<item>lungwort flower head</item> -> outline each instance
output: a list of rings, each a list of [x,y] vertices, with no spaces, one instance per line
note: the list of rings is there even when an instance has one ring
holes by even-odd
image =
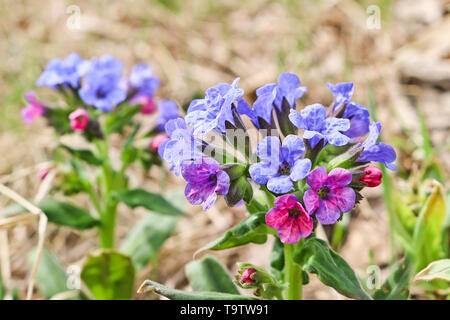
[[[381,131],[381,123],[375,122],[370,123],[370,132],[367,138],[362,144],[363,151],[361,155],[358,160],[362,162],[371,161],[379,162],[385,164],[388,169],[394,170],[396,169],[396,165],[392,163],[396,160],[396,154],[394,149],[389,145],[385,143],[381,142],[376,143]]]
[[[189,160],[198,159],[203,155],[198,148],[201,144],[201,142],[195,139],[192,134],[192,130],[188,129],[185,122],[181,117],[177,119],[173,119],[167,122],[165,126],[165,130],[169,138],[165,140],[159,145],[158,150],[159,155],[166,161],[170,163],[170,170],[174,171],[176,175],[180,175],[181,171],[181,166],[184,161]]]
[[[259,184],[263,185],[267,184],[267,188],[271,191],[278,194],[286,193],[292,190],[294,186],[294,182],[303,179],[308,173],[311,167],[311,161],[308,159],[301,159],[305,151],[305,147],[303,142],[298,136],[292,135],[288,135],[284,140],[282,145],[278,137],[268,136],[258,143],[257,150],[257,154],[261,161],[250,166],[249,171],[251,178]]]
[[[348,119],[344,119],[326,116],[326,108],[320,104],[313,104],[304,108],[300,113],[293,109],[290,111],[289,118],[292,123],[299,129],[304,129],[303,138],[308,139],[311,146],[314,147],[319,143],[321,139],[324,139],[324,144],[329,143],[336,146],[341,146],[346,145],[349,141],[351,139],[342,133],[350,129],[350,122]]]
[[[355,191],[350,187],[346,187],[352,180],[352,175],[350,171],[342,168],[334,168],[328,175],[326,168],[322,167],[318,167],[309,173],[307,177],[307,183],[312,188],[305,192],[303,199],[305,206],[309,214],[315,213],[317,220],[323,224],[334,224],[340,218],[341,214],[349,211],[354,207],[356,196]]]
[[[97,108],[104,112],[112,111],[114,107],[125,100],[127,95],[126,90],[121,84],[123,67],[122,63],[109,55],[104,55],[100,59],[92,61],[92,66],[84,79],[83,84],[79,92],[80,96],[84,102]]]
[[[347,105],[342,118],[349,119],[350,123],[350,129],[344,132],[343,133],[350,138],[356,138],[361,137],[365,135],[369,132],[370,116],[368,109],[363,106],[359,104],[354,102],[347,103]]]
[[[268,212],[265,217],[267,225],[278,230],[278,235],[280,236],[280,240],[284,243],[293,244],[297,243],[302,237],[304,238],[310,235],[313,229],[313,220],[306,212],[302,205],[298,201],[295,195],[290,194],[277,197],[274,203],[275,207]]]
[[[41,74],[36,83],[39,86],[46,86],[51,88],[55,88],[59,85],[66,85],[76,89],[80,84],[81,77],[85,74],[89,67],[89,62],[84,60],[82,57],[75,53],[72,53],[63,60],[59,59],[54,59],[49,62],[46,67],[43,73]]]
[[[24,98],[28,101],[28,105],[22,109],[21,114],[23,120],[25,124],[29,124],[33,122],[34,119],[45,114],[45,109],[42,103],[36,99],[35,94],[34,92],[30,91],[26,93],[25,92]]]
[[[186,161],[184,162],[181,169],[182,175],[187,182],[185,190],[185,195],[187,199],[191,204],[198,205],[203,203],[203,209],[206,211],[214,204],[217,198],[217,193],[223,195],[227,194],[229,187],[230,179],[226,172],[220,169],[219,163],[215,160],[211,158],[199,158],[201,159]]]
[[[237,87],[240,78],[236,78],[231,85],[225,83],[219,84],[207,90],[204,99],[195,99],[190,104],[185,118],[187,124],[193,127],[194,136],[202,136],[215,129],[222,133],[226,132],[225,121],[228,121],[234,125],[235,124],[232,112],[232,103],[234,102],[239,103],[245,91]]]

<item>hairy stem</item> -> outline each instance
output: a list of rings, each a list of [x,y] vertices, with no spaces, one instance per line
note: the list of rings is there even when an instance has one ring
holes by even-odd
[[[302,270],[300,265],[296,264],[293,260],[293,253],[295,246],[294,244],[284,244],[285,266],[285,280],[287,287],[285,290],[285,296],[286,300],[302,300]]]

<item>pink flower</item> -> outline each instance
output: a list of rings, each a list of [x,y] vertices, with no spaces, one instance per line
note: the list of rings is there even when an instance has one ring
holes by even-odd
[[[252,274],[256,272],[256,270],[254,269],[246,269],[242,274],[241,278],[241,282],[244,283],[254,283],[255,281],[251,276]]]
[[[44,180],[48,174],[50,170],[51,169],[45,168],[47,169],[43,169],[39,171],[38,176],[40,180]]]
[[[41,102],[37,101],[35,97],[35,93],[31,91],[25,93],[24,97],[29,103],[26,107],[22,109],[21,114],[24,123],[28,124],[32,123],[34,119],[38,117],[43,115],[45,112],[45,110]]]
[[[82,131],[85,129],[89,122],[89,116],[86,110],[80,108],[76,110],[69,115],[70,125],[71,125],[71,129],[75,131]]]
[[[131,99],[131,103],[133,103],[138,104],[142,106],[140,112],[143,114],[150,114],[154,113],[157,109],[157,106],[154,101],[152,97],[143,95],[136,95]]]
[[[367,184],[368,187],[375,187],[381,184],[382,180],[382,173],[381,169],[375,166],[369,166],[364,169],[365,175],[359,179],[357,180]]]
[[[170,138],[169,137],[167,134],[163,133],[163,134],[156,135],[152,140],[150,144],[149,148],[154,151],[157,152],[159,147],[162,142]]]
[[[298,201],[295,195],[287,194],[276,198],[274,203],[276,208],[272,208],[266,215],[265,218],[267,225],[278,230],[278,234],[283,243],[294,244],[298,242],[302,237],[304,238],[310,235],[313,230],[313,220],[306,212],[302,205]]]
[[[305,206],[309,214],[315,213],[317,220],[323,224],[334,224],[340,218],[341,214],[349,211],[354,207],[356,195],[353,189],[345,186],[349,184],[352,180],[352,175],[350,171],[342,168],[335,168],[328,175],[326,168],[322,167],[318,167],[309,173],[307,177],[307,184],[312,187],[305,192],[303,199]]]

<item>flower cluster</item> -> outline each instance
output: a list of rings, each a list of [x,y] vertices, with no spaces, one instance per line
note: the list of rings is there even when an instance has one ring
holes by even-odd
[[[228,204],[244,200],[248,205],[252,200],[253,190],[257,187],[268,195],[269,210],[266,215],[266,224],[277,231],[283,243],[295,243],[312,233],[315,221],[325,224],[334,224],[359,201],[361,188],[380,185],[382,172],[376,167],[368,166],[371,161],[382,163],[390,169],[395,169],[393,162],[396,158],[395,150],[390,146],[378,141],[382,124],[371,121],[368,109],[352,100],[354,89],[354,83],[327,84],[334,98],[334,103],[328,108],[318,103],[306,106],[297,112],[297,102],[307,91],[295,74],[283,72],[278,79],[278,83],[268,84],[256,90],[257,97],[252,106],[244,98],[244,91],[238,87],[239,77],[230,84],[219,84],[207,90],[204,99],[197,99],[191,102],[184,119],[169,120],[164,127],[169,137],[160,148],[160,156],[168,162],[178,176],[181,172],[187,183],[185,194],[191,204],[202,204],[205,210],[211,207],[218,195],[225,195]],[[212,133],[221,136],[229,145],[218,147],[207,140],[207,135]],[[230,137],[233,130],[241,133],[245,146],[241,149]],[[256,152],[252,153],[250,134],[252,128],[261,139],[256,146]],[[244,156],[224,160],[223,156],[232,145],[233,151],[244,153]]]
[[[102,114],[110,115],[114,113],[115,120],[123,119],[125,123],[136,111],[146,115],[160,112],[154,123],[154,129],[151,135],[156,136],[151,143],[151,149],[156,150],[159,145],[166,137],[164,130],[164,124],[170,120],[180,118],[178,107],[174,101],[162,99],[155,100],[155,93],[159,87],[160,81],[153,73],[151,68],[145,64],[141,63],[133,67],[128,78],[123,74],[124,68],[123,63],[110,55],[106,55],[88,60],[83,59],[80,55],[73,53],[63,59],[54,59],[50,61],[36,83],[39,86],[47,87],[59,92],[66,103],[66,108],[57,108],[37,100],[33,92],[26,92],[25,97],[29,103],[22,111],[22,119],[27,125],[35,119],[42,116],[62,134],[74,131],[82,132],[88,137],[94,136],[98,138],[102,136],[101,131],[108,129],[100,127],[100,118]]]

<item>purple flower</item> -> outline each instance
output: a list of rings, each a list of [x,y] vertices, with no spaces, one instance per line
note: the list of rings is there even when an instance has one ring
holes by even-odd
[[[311,146],[315,147],[320,140],[324,138],[324,143],[329,143],[336,146],[342,146],[347,144],[350,139],[342,133],[350,129],[350,121],[347,119],[343,119],[331,117],[327,118],[326,115],[326,108],[320,104],[313,104],[304,108],[300,113],[293,109],[291,109],[289,116],[290,121],[299,129],[304,129],[303,138],[308,139]]]
[[[278,230],[278,234],[280,237],[281,242],[289,244],[296,244],[302,237],[305,238],[310,235],[313,229],[313,219],[306,213],[304,208],[298,201],[296,196],[292,194],[287,194],[276,198],[274,204],[276,208],[273,208],[266,214],[265,218],[267,225]]]
[[[263,185],[267,184],[267,188],[274,193],[280,194],[289,192],[294,186],[293,182],[303,179],[308,173],[311,167],[311,161],[308,159],[299,159],[305,152],[304,142],[298,136],[292,135],[288,135],[284,140],[282,146],[278,137],[268,136],[258,143],[257,150],[257,154],[261,161],[250,166],[249,171],[251,178],[259,184]]]
[[[335,168],[328,175],[325,167],[318,167],[309,173],[307,177],[307,183],[312,188],[305,192],[303,199],[305,206],[309,214],[315,213],[317,220],[323,224],[333,224],[339,219],[341,214],[349,211],[355,206],[355,193],[353,189],[345,186],[349,184],[352,180],[352,175],[350,171],[342,168]]]
[[[354,138],[361,137],[365,135],[369,132],[370,116],[368,109],[363,106],[359,104],[354,102],[350,102],[347,106],[342,117],[350,120],[350,129],[344,132],[343,133],[350,138]]]
[[[104,112],[109,112],[117,105],[125,100],[126,96],[126,91],[121,84],[121,77],[123,66],[121,62],[108,55],[104,55],[99,59],[94,61],[90,70],[84,79],[83,84],[79,92],[81,98],[86,104],[91,105]]]
[[[228,121],[234,125],[235,123],[233,118],[231,106],[233,102],[241,100],[244,93],[244,91],[237,87],[240,78],[236,78],[231,85],[223,83],[210,88],[206,91],[204,99],[195,99],[190,104],[185,118],[187,124],[193,127],[194,136],[202,136],[215,129],[223,133],[226,132],[225,121]]]
[[[158,131],[164,131],[164,127],[166,123],[170,120],[174,119],[181,118],[177,104],[173,101],[172,100],[160,99],[158,102],[158,107],[159,115],[155,122]]]
[[[225,171],[221,170],[218,162],[211,158],[200,158],[202,159],[187,161],[182,164],[182,175],[187,182],[188,182],[185,189],[185,195],[187,199],[191,204],[198,205],[203,203],[203,209],[206,211],[214,204],[217,198],[217,193],[224,195],[228,193],[230,179],[228,175]]]
[[[257,98],[253,105],[253,109],[252,110],[246,102],[238,104],[238,110],[240,114],[244,114],[248,116],[256,127],[259,128],[258,118],[262,118],[269,124],[271,124],[271,119],[273,107],[274,105],[278,111],[281,111],[283,98],[285,98],[291,108],[295,108],[296,100],[300,99],[307,91],[306,87],[300,85],[301,83],[297,75],[290,73],[282,73],[278,78],[278,85],[273,83],[265,85],[256,90]]]
[[[181,117],[176,119],[173,119],[167,122],[165,126],[165,130],[169,138],[159,145],[158,152],[163,159],[171,164],[170,170],[173,170],[177,176],[180,174],[183,161],[187,160],[198,159],[203,155],[198,148],[201,144],[201,142],[194,138],[191,130],[188,129],[185,122]]]
[[[63,60],[59,59],[54,59],[49,62],[46,67],[43,73],[41,74],[36,83],[39,86],[46,86],[51,88],[55,88],[59,85],[65,85],[69,86],[73,88],[78,88],[80,84],[80,79],[86,72],[89,66],[89,62],[82,59],[82,57],[75,53],[72,53]]]
[[[354,83],[352,82],[348,82],[346,83],[339,83],[335,85],[331,83],[327,83],[327,88],[332,92],[335,99],[335,103],[333,107],[333,110],[337,109],[341,106],[347,103],[349,103],[352,98],[354,90]]]
[[[389,145],[385,143],[381,142],[376,143],[381,131],[381,124],[377,122],[372,122],[370,125],[370,132],[366,140],[362,143],[363,151],[361,155],[358,160],[364,162],[369,161],[373,161],[377,162],[384,163],[386,167],[392,170],[396,170],[396,165],[392,163],[396,160],[396,153],[394,149]]]
[[[38,101],[35,97],[35,93],[31,91],[25,93],[24,97],[29,103],[27,106],[22,109],[21,114],[23,120],[25,124],[29,124],[32,123],[34,119],[38,117],[43,115],[45,113],[45,109],[41,102]]]
[[[143,95],[145,96],[152,97],[159,86],[159,79],[153,75],[151,68],[144,63],[140,63],[133,67],[130,75],[129,82],[132,88],[136,89],[139,95]]]

